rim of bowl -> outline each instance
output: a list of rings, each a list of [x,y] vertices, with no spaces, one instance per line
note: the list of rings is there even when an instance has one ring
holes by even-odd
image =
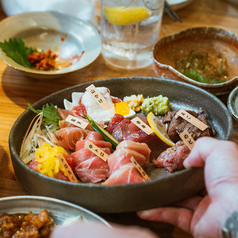
[[[236,94],[238,99],[238,87],[237,87],[235,88],[234,88],[231,92],[228,97],[227,104],[228,109],[231,115],[237,120],[238,120],[238,113],[234,108],[235,104],[234,106],[235,102],[234,101]]]

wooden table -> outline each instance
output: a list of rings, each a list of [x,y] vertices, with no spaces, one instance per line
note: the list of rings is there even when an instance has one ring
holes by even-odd
[[[8,138],[11,127],[17,118],[27,107],[28,102],[32,104],[42,98],[52,93],[70,86],[85,82],[94,81],[107,78],[126,76],[156,76],[151,66],[143,69],[131,71],[124,70],[117,71],[106,66],[100,55],[92,64],[81,70],[56,80],[48,81],[41,81],[28,78],[24,76],[19,72],[11,68],[0,62],[0,79],[1,83],[0,90],[0,175],[0,197],[3,197],[27,194],[16,180],[11,161],[8,145]],[[238,5],[233,5],[223,0],[195,0],[192,4],[178,11],[177,12],[184,23],[174,22],[165,14],[163,18],[162,27],[160,38],[172,33],[178,32],[189,27],[202,26],[212,26],[227,29],[238,35],[237,21],[238,15]],[[174,237],[179,238],[193,237],[179,229],[167,224],[148,222],[144,222],[138,219],[134,213],[122,214],[105,215],[105,218],[115,222],[129,224],[138,224],[149,228],[157,233],[159,237]],[[238,123],[234,121],[234,141],[238,144]],[[6,17],[0,8],[0,21]],[[221,98],[226,105],[227,94]]]

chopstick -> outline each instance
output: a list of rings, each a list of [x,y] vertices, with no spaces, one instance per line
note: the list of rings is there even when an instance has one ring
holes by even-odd
[[[174,21],[176,21],[176,19],[180,22],[182,23],[182,21],[172,8],[169,3],[165,0],[164,5],[164,10],[169,17]]]

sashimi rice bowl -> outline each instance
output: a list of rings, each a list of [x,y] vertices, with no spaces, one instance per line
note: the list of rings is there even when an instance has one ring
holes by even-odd
[[[60,198],[72,202],[97,212],[121,212],[145,209],[181,199],[202,189],[204,185],[202,169],[184,169],[183,162],[189,154],[191,150],[179,135],[186,130],[195,141],[202,136],[210,136],[222,139],[229,139],[232,135],[232,122],[229,114],[221,102],[212,95],[193,86],[178,82],[156,78],[136,78],[126,78],[102,80],[75,86],[58,92],[47,97],[32,105],[28,104],[29,107],[16,121],[11,132],[9,141],[14,169],[17,177],[25,189],[32,194],[43,195]],[[203,123],[205,129],[201,129],[178,114],[181,110]],[[192,96],[186,96],[180,92],[190,90]],[[186,184],[182,192],[178,191],[179,183],[181,191],[181,185]],[[211,102],[218,110],[207,107]],[[221,110],[226,115],[227,121],[220,115]],[[17,131],[19,135],[17,141],[14,136]],[[173,88],[180,89],[177,94]]]

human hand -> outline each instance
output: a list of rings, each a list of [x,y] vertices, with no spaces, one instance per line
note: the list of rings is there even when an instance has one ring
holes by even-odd
[[[179,227],[197,238],[221,237],[221,230],[227,220],[234,211],[238,211],[238,147],[234,142],[218,140],[210,137],[202,137],[196,141],[193,149],[190,154],[184,162],[184,166],[187,168],[192,167],[201,167],[205,166],[204,170],[205,182],[207,193],[206,197],[195,196],[188,198],[169,207],[162,207],[145,211],[136,212],[140,218],[153,221],[166,222]]]
[[[96,238],[94,237],[101,238],[122,238],[120,237],[127,238],[135,237],[140,238],[156,238],[157,236],[147,229],[133,226],[128,227],[119,225],[113,224],[111,228],[102,223],[82,222],[77,222],[73,224],[68,226],[59,226],[55,228],[51,234],[50,238]]]

